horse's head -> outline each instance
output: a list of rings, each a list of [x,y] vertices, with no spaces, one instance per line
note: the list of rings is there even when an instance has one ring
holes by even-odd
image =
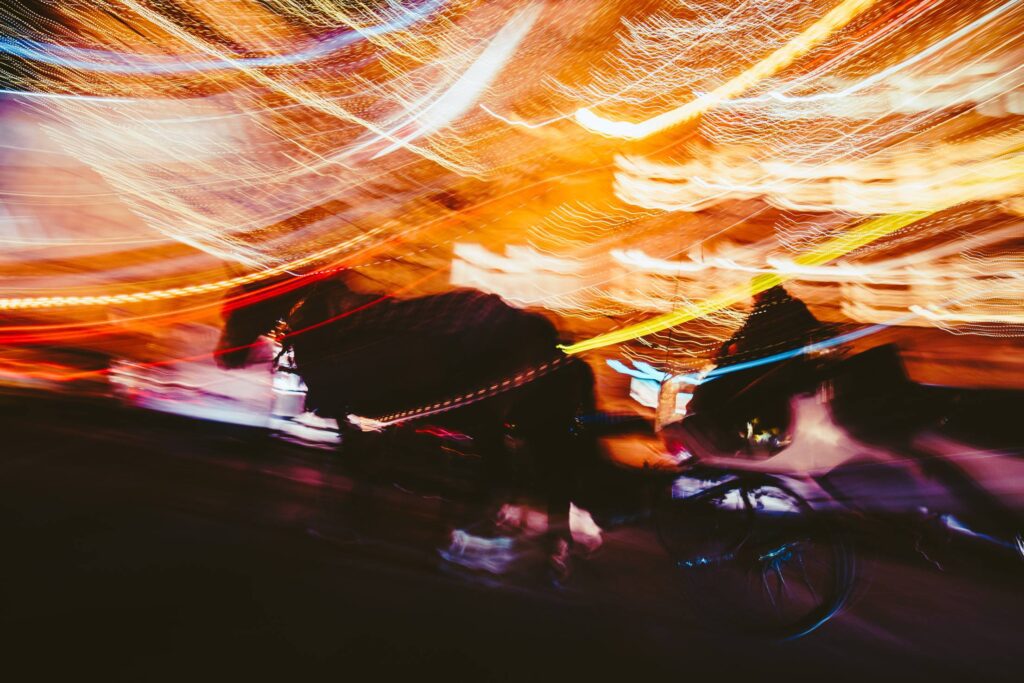
[[[217,363],[224,368],[240,368],[247,364],[252,350],[260,336],[269,333],[282,320],[286,319],[290,311],[303,296],[305,287],[293,279],[269,283],[263,282],[253,285],[245,285],[232,291],[226,299],[223,309],[224,326],[216,350]]]

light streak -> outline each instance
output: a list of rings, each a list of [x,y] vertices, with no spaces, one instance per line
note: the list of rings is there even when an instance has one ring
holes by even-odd
[[[570,317],[581,338],[648,316],[688,309],[743,284],[751,275],[784,277],[807,302],[845,320],[872,324],[918,304],[933,313],[905,323],[966,334],[1017,335],[1019,227],[1007,212],[1024,213],[1020,188],[1024,68],[1019,57],[1023,0],[896,0],[875,6],[805,54],[707,109],[684,140],[665,135],[625,157],[621,141],[557,123],[579,108],[637,122],[701,99],[788,50],[840,0],[703,0],[602,3],[573,0],[532,4],[451,0],[404,29],[400,23],[429,5],[422,2],[122,0],[97,3],[52,3],[60,20],[20,27],[67,59],[141,69],[121,73],[3,59],[1,211],[17,219],[0,220],[1,309],[14,313],[0,331],[0,341],[18,343],[161,344],[179,324],[213,317],[216,295],[247,281],[227,277],[210,257],[244,263],[253,275],[334,267],[342,259],[389,292],[426,269],[450,266],[450,283],[475,286]],[[622,349],[631,359],[655,363],[658,357],[705,358],[741,322],[743,305],[713,310],[697,323],[651,333]],[[866,217],[938,209],[965,202],[861,247],[850,259],[809,266],[796,257]],[[366,38],[329,54],[307,53],[362,30]],[[971,297],[969,306],[940,304],[944,290]],[[328,250],[364,235],[366,239],[339,256]],[[976,258],[956,257],[968,247],[980,248]],[[122,9],[117,23],[98,10]],[[147,358],[163,346],[135,349]],[[262,59],[300,59],[273,66]],[[132,249],[164,240],[168,247]]]
[[[926,150],[908,142],[863,159],[807,164],[805,159],[790,160],[777,157],[750,160],[753,151],[745,147],[722,149],[711,161],[699,157],[680,165],[659,164],[640,158],[621,158],[618,163],[621,170],[616,174],[616,192],[621,199],[639,207],[681,211],[698,211],[728,199],[763,196],[776,207],[801,211],[838,212],[867,215],[927,209],[980,200],[1005,200],[1018,195],[1022,158],[1018,152],[1024,145],[1024,132],[1015,133],[963,143],[938,145]]]
[[[721,103],[743,92],[764,79],[773,75],[805,54],[858,16],[874,4],[875,0],[845,0],[781,48],[716,89],[682,106],[641,122],[632,122],[603,118],[586,107],[576,112],[576,121],[585,128],[606,136],[629,139],[641,139],[691,120]]]
[[[1002,323],[1024,325],[1024,313],[994,313],[988,312],[980,314],[965,312],[953,312],[939,306],[932,304],[924,306],[914,304],[910,308],[918,315],[932,321],[939,322]]]
[[[117,97],[108,97],[85,95],[14,90],[5,88],[0,88],[0,95],[29,99],[53,100],[86,101],[98,103],[103,103],[122,104],[131,101],[131,98]]]
[[[623,374],[639,379],[661,382],[670,378],[670,374],[658,370],[649,364],[641,361],[633,361],[633,369],[616,359],[606,359],[607,365],[617,372]]]
[[[933,55],[1018,6],[1023,0],[1009,0],[986,14],[925,49],[902,61],[839,91],[818,93],[804,96],[788,96],[784,91],[793,87],[787,86],[773,90],[761,96],[750,98],[734,98],[730,104],[744,104],[774,100],[782,102],[811,102],[830,99],[840,99],[850,96],[880,82]]]
[[[117,305],[159,301],[219,292],[260,281],[297,270],[350,248],[370,238],[371,234],[367,233],[322,250],[303,258],[278,266],[240,276],[200,284],[138,292],[103,295],[0,298],[0,310],[16,310]]]
[[[691,373],[673,376],[668,373],[660,371],[646,363],[633,361],[636,369],[632,369],[615,359],[610,359],[605,362],[617,372],[641,379],[662,382],[666,381],[683,382],[693,385],[709,382],[732,373],[783,361],[803,355],[817,353],[858,340],[906,323],[920,313],[916,309],[912,313],[894,318],[885,323],[875,324],[835,336],[829,339],[748,361],[716,367],[703,374]]]
[[[527,35],[540,13],[542,5],[534,4],[521,11],[499,31],[469,68],[439,97],[390,133],[396,138],[394,143],[373,155],[374,160],[405,146],[413,140],[437,131],[466,112],[481,93],[489,87],[498,73],[515,52],[521,42]],[[403,132],[408,127],[414,128],[411,132]]]
[[[755,276],[747,286],[734,288],[698,303],[633,325],[569,345],[558,347],[567,354],[576,354],[627,341],[688,322],[745,300],[754,294],[765,291],[790,279],[787,275],[772,273]],[[795,259],[797,264],[807,266],[819,266],[840,257],[923,218],[932,213],[919,211],[883,217],[865,222],[830,240]]]
[[[13,56],[59,67],[109,74],[166,75],[235,69],[267,68],[295,66],[326,57],[357,42],[408,28],[428,18],[446,4],[447,0],[425,0],[419,6],[410,8],[399,6],[394,18],[379,24],[361,27],[311,42],[293,53],[251,58],[218,56],[212,59],[197,60],[178,57],[164,57],[123,54],[109,51],[81,48],[0,36],[0,51]]]
[[[185,90],[227,87],[227,92],[196,97],[167,97],[162,89],[167,81],[153,75],[94,79],[62,71],[47,72],[41,88],[111,90],[133,97],[80,96],[59,92],[20,93],[47,114],[48,133],[59,146],[102,176],[109,188],[108,195],[92,195],[97,203],[107,198],[127,204],[150,228],[216,257],[259,269],[280,266],[361,229],[369,221],[393,220],[392,229],[430,219],[416,216],[431,184],[442,194],[453,180],[445,170],[465,176],[486,175],[488,166],[473,145],[475,121],[464,121],[477,97],[504,85],[496,77],[528,35],[545,5],[535,4],[514,10],[485,8],[465,17],[466,28],[447,22],[447,16],[416,26],[418,33],[391,33],[385,49],[379,49],[380,37],[369,31],[370,45],[360,47],[357,61],[368,68],[338,75],[330,64],[304,64],[302,70],[265,72],[241,61],[233,74],[211,73],[189,79]],[[125,3],[178,44],[219,55],[221,51],[197,26],[184,26],[147,4]],[[288,220],[322,203],[344,207],[316,222]],[[408,155],[392,154],[400,148],[443,167],[430,178]],[[342,9],[327,1],[308,10],[311,17],[340,15],[349,24]],[[292,28],[272,25],[256,37],[291,33]],[[6,196],[33,202],[46,196],[11,192]],[[414,65],[398,70],[395,52]],[[282,3],[285,10],[300,12],[292,3]],[[258,12],[259,21],[274,23]],[[368,61],[374,54],[385,61]]]
[[[539,129],[559,121],[572,118],[573,114],[565,114],[557,116],[541,121],[533,122],[511,119],[494,111],[485,105],[481,104],[480,108],[491,116],[511,126],[523,127],[529,129]]]

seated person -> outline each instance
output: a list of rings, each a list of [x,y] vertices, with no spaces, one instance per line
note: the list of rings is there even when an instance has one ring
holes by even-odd
[[[791,359],[762,363],[756,361],[800,348],[821,339],[829,328],[814,317],[802,301],[791,296],[783,286],[779,285],[754,295],[754,308],[742,326],[722,345],[715,359],[716,367],[697,388],[687,410],[695,414],[702,413],[713,416],[719,424],[752,447],[756,444],[772,449],[773,443],[786,426],[788,410],[788,397],[800,388],[803,366],[800,354]]]

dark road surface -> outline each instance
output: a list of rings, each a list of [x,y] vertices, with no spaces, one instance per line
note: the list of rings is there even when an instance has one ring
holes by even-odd
[[[560,591],[526,575],[500,583],[446,572],[435,554],[459,509],[378,482],[367,517],[354,532],[349,512],[370,485],[354,485],[334,453],[284,444],[237,428],[122,409],[106,403],[7,396],[0,398],[0,539],[0,631],[2,680],[416,680],[872,680],[1018,680],[1024,636],[1024,584],[1012,566],[937,569],[912,552],[874,557],[853,605],[828,627],[798,642],[774,643],[723,635],[694,612],[651,531],[641,526],[610,531],[602,551],[581,566],[572,585]]]

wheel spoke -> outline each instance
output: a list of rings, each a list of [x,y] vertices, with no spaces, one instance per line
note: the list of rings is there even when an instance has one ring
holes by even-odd
[[[802,552],[797,552],[797,560],[800,567],[803,581],[804,584],[807,588],[816,604],[818,601],[818,597],[813,585],[808,576],[806,565]]]
[[[790,596],[780,563],[776,563],[773,568],[777,578],[778,584],[778,588],[777,597],[779,598],[783,597],[789,598]]]
[[[768,597],[771,604],[778,614],[778,607],[772,593],[768,580],[768,572],[766,567],[762,569],[761,575],[765,593]]]

